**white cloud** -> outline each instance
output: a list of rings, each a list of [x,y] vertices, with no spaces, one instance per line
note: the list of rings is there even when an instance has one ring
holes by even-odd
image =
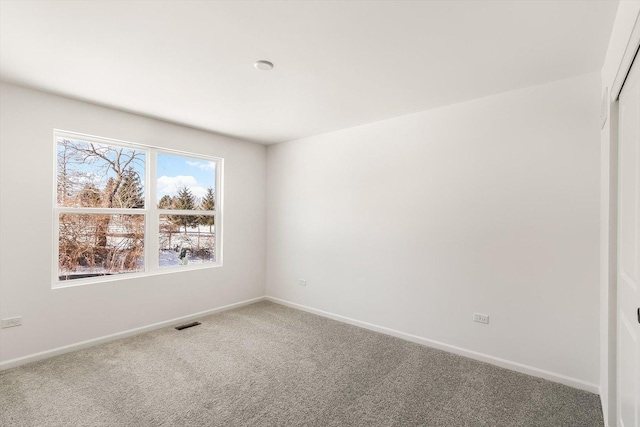
[[[216,165],[214,161],[186,161],[187,165],[194,167],[197,167],[203,170],[215,170],[215,165]]]
[[[204,187],[200,186],[192,186],[194,187],[189,187],[193,195],[200,199],[201,199],[205,196],[207,191]]]
[[[170,176],[162,176],[157,179],[157,189],[159,198],[165,195],[175,196],[180,188],[185,187],[189,188],[194,196],[201,198],[206,194],[207,190],[198,184],[196,178],[192,176]]]
[[[101,176],[95,173],[89,172],[78,172],[77,175],[69,177],[71,180],[75,180],[75,182],[82,185],[87,184],[100,185],[103,180]]]

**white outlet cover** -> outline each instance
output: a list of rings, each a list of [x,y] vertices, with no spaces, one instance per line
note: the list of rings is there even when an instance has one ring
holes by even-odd
[[[478,313],[474,313],[473,320],[476,322],[487,324],[489,323],[489,315]]]
[[[13,317],[15,318],[10,318],[2,319],[1,326],[3,328],[7,328],[11,327],[20,326],[22,323],[22,317]]]
[[[299,285],[302,286],[306,286],[306,280],[299,280]]]

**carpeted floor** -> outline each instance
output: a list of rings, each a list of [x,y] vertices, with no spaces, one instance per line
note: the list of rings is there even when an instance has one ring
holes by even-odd
[[[0,373],[0,426],[406,426],[519,426],[586,427],[603,425],[599,400],[596,395],[419,345],[268,302],[262,302],[200,319],[202,325],[181,331],[166,328],[23,366]]]

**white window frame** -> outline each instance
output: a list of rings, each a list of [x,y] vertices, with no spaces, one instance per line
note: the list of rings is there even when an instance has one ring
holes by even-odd
[[[55,129],[53,133],[53,208],[52,289],[146,277],[162,274],[169,274],[203,269],[223,267],[223,178],[224,158],[143,144]],[[199,264],[191,264],[160,268],[159,263],[159,217],[164,214],[195,213],[202,215],[204,211],[192,211],[157,209],[157,157],[159,153],[193,158],[215,162],[215,209],[211,212],[215,219],[215,245],[214,262]],[[145,178],[144,193],[145,205],[144,209],[124,208],[101,208],[67,207],[58,206],[57,195],[57,142],[58,138],[64,138],[133,149],[145,152]],[[66,280],[59,280],[59,217],[63,213],[78,214],[122,214],[145,215],[144,255],[144,271]]]

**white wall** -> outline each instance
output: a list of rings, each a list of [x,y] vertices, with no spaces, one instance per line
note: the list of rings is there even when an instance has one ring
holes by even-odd
[[[2,83],[0,87],[0,236],[0,317],[23,316],[23,326],[0,330],[0,362],[8,360],[230,304],[265,295],[265,204],[266,148],[262,146],[180,126]],[[225,161],[224,240],[224,267],[51,290],[53,152],[52,132],[55,128],[223,157]]]
[[[267,295],[547,371],[596,392],[599,384],[598,326],[599,322],[598,256],[599,222],[599,73],[595,73],[273,146],[268,148],[267,239]],[[491,323],[485,326],[472,321],[473,311],[491,315]],[[298,286],[297,279],[307,279],[307,287]]]
[[[615,397],[616,387],[616,318],[617,314],[616,295],[616,276],[617,189],[617,103],[611,101],[610,95],[607,102],[608,119],[601,131],[601,196],[600,279],[600,391],[605,422],[612,426],[616,425],[616,401]],[[602,86],[601,93],[611,89],[618,73],[626,50],[629,45],[634,26],[640,17],[640,0],[629,1],[620,1],[601,75]]]

